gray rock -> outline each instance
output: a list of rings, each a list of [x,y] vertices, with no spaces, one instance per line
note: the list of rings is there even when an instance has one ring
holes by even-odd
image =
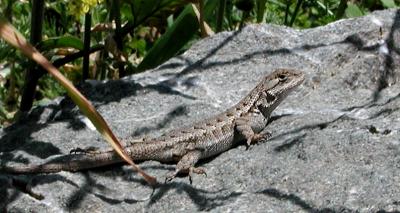
[[[377,11],[362,18],[342,20],[325,26],[307,30],[298,30],[280,26],[266,25],[251,25],[238,32],[224,32],[198,42],[182,55],[174,58],[155,69],[117,81],[102,82],[89,82],[82,88],[119,137],[148,135],[157,136],[171,129],[209,117],[236,103],[258,82],[261,77],[279,67],[296,68],[307,73],[307,80],[275,110],[273,120],[268,127],[274,136],[266,143],[257,145],[246,151],[244,146],[240,146],[200,164],[207,169],[208,177],[195,176],[191,186],[187,178],[179,178],[157,189],[150,200],[139,202],[150,195],[152,189],[145,184],[142,178],[127,166],[115,166],[74,173],[66,172],[43,175],[26,175],[13,178],[5,173],[0,175],[0,193],[1,209],[6,209],[10,212],[94,212],[182,212],[208,210],[215,212],[286,212],[310,211],[337,212],[392,212],[400,210],[400,90],[399,77],[400,11],[396,10]],[[104,148],[108,146],[96,131],[91,130],[79,112],[68,99],[60,99],[45,107],[38,107],[18,123],[1,131],[0,148],[0,162],[38,163],[53,155],[66,154],[73,148],[94,146]],[[151,161],[139,164],[145,171],[163,181],[166,172],[173,170],[174,166]],[[32,192],[27,189],[23,182],[28,182]]]

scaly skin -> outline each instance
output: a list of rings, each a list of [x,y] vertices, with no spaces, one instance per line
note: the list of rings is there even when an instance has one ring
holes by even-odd
[[[125,139],[126,144],[131,144],[125,147],[126,150],[133,160],[153,160],[163,162],[177,162],[176,171],[168,175],[166,180],[171,180],[179,173],[188,173],[190,178],[192,173],[205,174],[204,169],[194,167],[197,162],[201,159],[211,157],[227,150],[234,146],[239,141],[246,140],[247,145],[249,146],[260,141],[265,141],[271,135],[264,129],[267,123],[271,113],[290,92],[303,82],[304,78],[304,74],[296,70],[282,69],[278,69],[271,74],[264,77],[260,83],[246,96],[237,104],[224,112],[213,117],[186,127],[169,132],[163,136],[142,142],[133,142],[132,139]],[[0,171],[11,173],[49,173],[63,171],[75,171],[93,168],[118,163],[123,161],[114,151],[110,151],[87,153],[78,153],[61,156],[40,165],[28,165],[11,167],[7,166],[0,167]]]

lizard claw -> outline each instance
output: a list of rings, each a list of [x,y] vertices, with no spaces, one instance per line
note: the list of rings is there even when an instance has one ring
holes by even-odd
[[[247,139],[246,146],[246,150],[249,150],[251,146],[256,144],[257,143],[259,139],[259,135],[258,134],[254,134],[253,136]]]
[[[207,174],[204,168],[198,167],[199,168],[194,167],[190,167],[189,170],[188,174],[189,178],[190,184],[192,184],[192,178],[193,174],[204,174],[207,178]],[[178,175],[179,171],[175,171],[175,172],[168,174],[165,179],[165,183],[172,181],[177,175]]]
[[[266,132],[258,134],[259,136],[258,140],[256,140],[260,143],[263,143],[270,139],[272,136],[273,135],[269,132]]]
[[[177,173],[178,172],[175,172],[168,174],[165,179],[165,182],[164,183],[170,182],[171,181],[176,177]]]

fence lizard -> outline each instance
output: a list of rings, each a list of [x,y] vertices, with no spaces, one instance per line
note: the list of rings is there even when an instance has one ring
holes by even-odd
[[[134,161],[138,161],[153,160],[161,162],[177,162],[175,171],[167,175],[166,181],[172,180],[178,173],[188,174],[190,181],[192,173],[205,174],[205,170],[194,166],[201,159],[210,157],[226,151],[241,141],[246,141],[247,146],[266,140],[270,137],[270,133],[265,128],[271,113],[289,93],[303,82],[304,78],[304,74],[298,71],[289,69],[278,69],[271,74],[264,77],[258,85],[246,96],[237,104],[220,114],[187,127],[174,130],[160,137],[139,142],[132,142],[132,139],[125,139],[127,146],[124,148]],[[18,166],[0,165],[0,171],[11,173],[49,173],[63,171],[77,171],[118,163],[124,161],[112,150],[99,152],[82,152],[59,156],[45,163],[36,165],[26,165]]]

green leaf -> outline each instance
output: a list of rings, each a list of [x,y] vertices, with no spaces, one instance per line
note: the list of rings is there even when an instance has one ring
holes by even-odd
[[[134,19],[132,13],[132,12],[129,5],[127,4],[122,4],[126,2],[120,2],[122,3],[120,9],[121,16],[127,19],[128,20],[132,20]]]
[[[363,16],[364,14],[358,6],[352,3],[347,3],[347,7],[345,11],[346,17],[350,18],[352,17],[356,17]]]
[[[61,37],[58,37],[50,38],[46,40],[39,43],[39,46],[38,46],[41,51],[44,51],[56,48],[71,47],[79,50],[83,50],[83,42],[78,38],[71,36],[65,36]]]
[[[161,36],[150,50],[138,67],[138,71],[141,71],[155,67],[160,64],[164,62],[178,53],[193,36],[197,32],[199,28],[199,24],[195,13],[193,10],[191,5],[189,3],[177,18],[171,27]]]
[[[257,4],[257,23],[259,23],[263,22],[264,18],[264,15],[266,10],[266,6],[267,0],[260,0],[256,2]]]
[[[127,42],[128,47],[137,51],[139,56],[143,56],[145,54],[146,50],[146,41],[143,39],[138,39],[134,38],[133,40],[128,43]]]
[[[386,8],[395,8],[396,6],[395,2],[393,1],[395,0],[381,0],[382,5]]]
[[[222,0],[208,0],[207,2],[206,0],[203,9],[203,14],[205,22],[213,28],[216,24],[217,18],[216,9],[219,5],[221,1]]]

